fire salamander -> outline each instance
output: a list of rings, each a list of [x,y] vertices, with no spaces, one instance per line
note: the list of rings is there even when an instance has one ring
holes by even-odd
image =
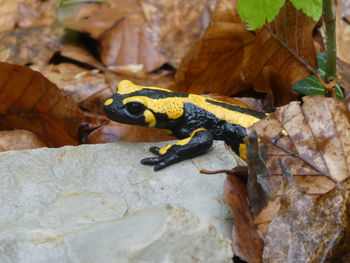
[[[242,140],[246,135],[246,129],[266,116],[266,114],[238,106],[225,103],[198,95],[173,92],[173,91],[156,87],[147,87],[135,85],[128,80],[124,80],[119,83],[116,94],[115,94],[104,102],[104,110],[108,118],[121,123],[152,127],[169,130],[173,136],[181,140],[172,145],[168,145],[163,148],[155,147],[151,147],[150,151],[158,156],[147,158],[141,160],[141,164],[154,165],[154,171],[162,169],[172,164],[201,155],[207,152],[213,144],[213,140],[222,140],[232,147],[237,154],[245,160],[245,146]]]

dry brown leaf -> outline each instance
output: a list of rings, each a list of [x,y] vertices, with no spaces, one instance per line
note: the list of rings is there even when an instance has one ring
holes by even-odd
[[[339,0],[337,1],[336,10],[337,13],[336,18],[336,34],[337,54],[338,58],[342,59],[345,62],[350,63],[350,6],[349,1],[345,0]]]
[[[136,71],[147,72],[152,71],[164,64],[166,62],[162,55],[157,52],[154,47],[150,30],[146,31],[147,27],[142,12],[141,7],[137,1],[123,0],[112,0],[105,3],[92,3],[79,6],[77,13],[72,16],[72,19],[66,19],[63,23],[65,27],[89,33],[94,38],[99,40],[101,57],[102,62],[106,65],[116,72],[126,73],[128,70],[132,73],[135,69],[135,65],[139,65]],[[132,65],[133,67],[128,68],[122,67]]]
[[[258,141],[257,133],[253,130],[245,140],[247,144],[246,152],[249,165],[248,167],[247,188],[247,192],[249,205],[254,216],[258,215],[261,211],[268,203],[270,201],[274,200],[280,187],[279,180],[272,176],[269,169],[267,167],[265,161],[267,149],[267,146],[260,147]]]
[[[90,66],[96,68],[96,69],[105,70],[105,68],[88,50],[83,47],[79,45],[71,44],[64,44],[59,53],[62,57],[62,59],[66,58],[71,59]]]
[[[147,22],[151,24],[151,31],[157,33],[157,38],[155,38],[155,46],[165,58],[167,62],[178,68],[182,59],[195,41],[199,39],[204,30],[209,23],[210,19],[209,14],[215,7],[216,0],[179,0],[175,1],[161,0],[147,0],[142,2],[141,1],[142,10]]]
[[[289,167],[297,182],[307,193],[313,195],[326,193],[334,187],[335,183],[342,181],[350,176],[350,115],[345,104],[336,100],[319,96],[309,96],[303,98],[303,105],[297,102],[293,102],[286,106],[280,108],[274,113],[270,115],[264,120],[254,125],[248,131],[256,130],[263,143],[268,145],[267,160],[267,166],[273,175],[281,181],[282,171],[279,164],[280,157],[288,168]],[[279,199],[269,203],[269,204],[255,219],[261,233],[265,233],[267,227],[279,208]],[[272,144],[271,139],[278,142]],[[284,136],[286,131],[289,136]],[[281,188],[279,194],[283,193]]]
[[[72,98],[75,102],[81,106],[84,104],[83,108],[91,111],[92,112],[101,112],[104,100],[113,93],[104,75],[95,70],[87,70],[70,63],[62,63],[57,65],[50,65],[40,69],[40,72],[51,81]],[[87,108],[87,102],[92,97],[97,97],[94,101],[94,104],[89,103]]]
[[[44,142],[43,142],[33,133],[29,131],[23,130],[14,130],[10,131],[0,131],[0,151],[17,150],[30,149],[39,148],[47,146]]]
[[[20,27],[21,28],[33,26],[37,26],[50,25],[55,21],[56,17],[56,1],[54,0],[39,1],[27,0],[0,0],[0,31],[9,30]]]
[[[231,96],[251,87],[242,80],[241,71],[251,51],[251,47],[255,38],[253,34],[245,29],[240,20],[237,14],[235,6],[236,1],[226,0],[219,0],[213,15],[212,22],[207,28],[202,38],[194,45],[183,59],[176,75],[176,90],[183,92],[196,93],[200,94],[207,93],[218,93]]]
[[[287,263],[302,262],[338,262],[350,249],[350,178],[345,179],[341,184],[336,185],[334,189],[327,193],[316,197],[309,196],[304,193],[297,184],[292,174],[284,166],[283,171],[284,190],[281,200],[281,207],[277,214],[269,226],[268,231],[265,237],[265,244],[263,258],[264,262],[283,262]]]
[[[177,67],[181,59],[190,47],[193,42],[198,39],[203,29],[207,24],[209,20],[208,15],[208,10],[216,0],[183,0],[179,1],[155,0],[134,1],[126,0],[111,0],[105,3],[92,3],[79,6],[77,12],[71,15],[71,18],[65,17],[63,22],[64,26],[73,29],[90,33],[92,37],[99,40],[101,51],[101,59],[104,64],[110,66],[110,69],[119,73],[138,69],[146,72],[150,72],[158,68],[166,62],[170,62],[173,66]],[[133,66],[130,68],[124,66]]]
[[[226,204],[229,205],[234,214],[235,221],[233,226],[232,235],[232,246],[234,254],[243,260],[252,263],[262,262],[262,254],[264,243],[257,231],[247,200],[246,184],[235,175],[227,175],[224,186],[224,192],[223,199]]]
[[[60,146],[68,144],[77,144],[76,138],[80,121],[82,117],[82,113],[74,102],[60,91],[56,86],[45,78],[38,72],[32,70],[27,67],[5,63],[0,63],[0,70],[2,73],[0,76],[0,127],[5,130],[16,129],[25,129],[33,132],[44,142],[50,146]]]
[[[118,72],[118,66],[127,65],[141,65],[136,67],[139,71],[150,72],[162,66],[166,61],[164,57],[155,48],[152,42],[152,33],[145,22],[141,13],[131,15],[117,23],[114,27],[106,31],[99,37],[101,49],[101,59],[103,63],[109,67],[109,68]]]
[[[169,136],[163,131],[159,129],[153,128],[135,126],[118,123],[112,121],[107,125],[105,125],[97,129],[90,134],[83,143],[93,144],[102,143],[107,143],[120,141],[127,142],[154,142],[170,140],[176,139],[172,136]]]
[[[287,1],[271,24],[258,31],[248,62],[245,66],[243,71],[244,77],[248,82],[253,84],[256,91],[268,93],[273,98],[272,101],[279,102],[275,105],[284,105],[297,97],[291,90],[292,85],[296,82],[307,77],[311,74],[309,70],[299,60],[303,61],[312,68],[317,69],[317,61],[315,49],[313,43],[312,32],[316,24],[311,18],[304,14],[302,10],[297,10],[291,2]],[[292,55],[291,51],[296,55]]]
[[[61,40],[64,32],[63,29],[53,26],[49,26],[45,27],[36,27],[0,32],[0,61],[23,65],[27,64],[46,65],[54,53],[62,47]]]
[[[301,11],[297,11],[288,1],[271,25],[271,32],[266,28],[261,29],[254,35],[243,27],[237,15],[234,1],[219,0],[213,16],[213,23],[209,25],[200,41],[196,43],[184,58],[176,76],[176,89],[183,92],[200,93],[211,93],[215,92],[226,95],[235,95],[254,86],[255,91],[267,93],[279,105],[288,102],[296,96],[290,89],[293,83],[311,74],[298,59],[302,60],[311,67],[316,68],[316,54],[313,44],[312,33],[315,23]]]
[[[103,3],[86,3],[73,6],[68,6],[61,9],[59,15],[61,22],[64,27],[83,32],[88,32],[92,37],[96,39],[100,37],[106,30],[114,26],[117,22],[121,20],[126,16],[140,11],[140,7],[138,4],[138,0],[110,0]]]

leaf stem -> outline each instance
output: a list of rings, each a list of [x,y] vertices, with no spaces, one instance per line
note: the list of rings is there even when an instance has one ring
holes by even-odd
[[[326,41],[327,45],[326,50],[326,61],[327,59],[326,65],[325,80],[327,84],[337,78],[336,63],[336,14],[334,6],[334,0],[323,0],[322,11],[322,17],[325,24],[326,30]]]

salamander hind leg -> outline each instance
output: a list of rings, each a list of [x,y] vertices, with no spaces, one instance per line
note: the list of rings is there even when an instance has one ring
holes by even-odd
[[[213,143],[213,137],[211,133],[205,129],[201,128],[192,132],[190,137],[183,139],[172,145],[168,145],[163,148],[155,147],[151,147],[150,150],[153,153],[159,155],[156,157],[151,157],[142,159],[141,162],[142,164],[151,165],[155,165],[154,170],[157,171],[166,167],[172,164],[180,162],[186,159],[190,159],[194,157],[199,156],[205,153],[209,150]]]

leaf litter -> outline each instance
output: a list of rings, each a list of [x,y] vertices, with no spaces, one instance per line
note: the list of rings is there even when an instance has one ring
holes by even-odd
[[[241,93],[250,89],[267,94],[273,105],[283,105],[296,98],[297,94],[290,90],[293,83],[310,75],[310,69],[317,72],[317,61],[312,34],[316,23],[300,11],[296,10],[294,6],[287,1],[276,18],[265,27],[253,33],[245,29],[236,11],[235,1],[219,0],[213,15],[213,23],[208,26],[203,36],[191,49],[183,59],[176,75],[176,89],[186,92],[211,93],[215,92],[230,96]]]
[[[125,1],[117,13],[115,8],[116,3],[124,1],[111,0],[106,3],[92,3],[80,5],[73,18],[59,12],[60,19],[69,18],[64,22],[74,29],[89,32],[102,46],[104,65],[93,55],[69,46],[56,46],[37,61],[35,55],[24,55],[18,63],[25,64],[30,63],[51,75],[53,80],[70,94],[82,108],[88,109],[93,113],[85,114],[85,120],[96,121],[91,138],[84,141],[95,143],[116,140],[115,130],[123,130],[113,124],[96,129],[104,119],[97,110],[104,99],[110,95],[120,78],[130,78],[137,84],[167,87],[173,87],[173,81],[165,75],[147,74],[166,62],[178,67],[183,54],[189,53],[183,60],[177,73],[176,90],[198,93],[214,92],[229,95],[241,93],[253,88],[257,91],[266,93],[274,105],[286,104],[297,96],[289,90],[292,83],[310,74],[308,67],[316,68],[316,56],[311,42],[314,23],[298,11],[287,5],[280,11],[288,14],[287,20],[281,15],[268,26],[254,34],[246,30],[235,10],[234,1],[219,0],[215,12],[210,13],[214,1],[184,1],[180,6],[165,0],[156,5],[155,1]],[[266,159],[266,166],[271,173],[268,177],[273,178],[271,186],[261,177],[253,179],[250,174],[251,185],[246,192],[244,182],[229,177],[225,185],[225,201],[230,203],[236,215],[236,223],[233,233],[233,243],[236,248],[235,253],[250,262],[273,261],[275,255],[286,250],[275,245],[287,244],[269,238],[269,244],[263,248],[262,236],[266,241],[270,232],[284,231],[274,225],[275,218],[287,226],[289,238],[295,233],[301,233],[306,229],[294,227],[298,220],[288,207],[295,208],[295,199],[286,196],[289,187],[282,176],[287,172],[280,167],[279,158],[290,169],[302,191],[295,196],[302,200],[308,200],[309,204],[327,207],[327,200],[339,200],[342,195],[344,200],[337,203],[339,209],[348,203],[344,188],[348,181],[349,149],[349,117],[345,105],[317,98],[305,98],[305,104],[291,103],[254,126],[263,144],[268,145],[267,153],[261,155],[259,167],[263,167]],[[18,84],[5,84],[5,92],[0,98],[4,101],[2,129],[22,128],[34,131],[46,145],[76,144],[81,115],[75,104],[45,80],[22,68],[16,68],[21,74],[20,82],[26,89],[14,95],[7,86],[13,87]],[[349,239],[347,218],[341,213],[334,213],[338,224],[335,232],[330,231],[320,248],[330,240],[336,240],[336,245],[324,253],[317,251],[307,243],[303,244],[303,257],[308,257],[313,250],[315,256],[309,260],[339,258],[347,248],[340,245]],[[54,51],[62,57],[74,60],[73,72],[69,72],[71,67],[63,64],[46,66]],[[4,30],[12,30],[16,24],[21,28],[42,25],[31,19],[13,20],[14,15]],[[97,89],[79,88],[78,81],[96,83],[95,76],[100,76],[101,87]],[[16,58],[16,52],[10,49],[15,42],[8,41],[6,52],[0,54],[2,58]],[[312,217],[315,222],[320,222],[314,215],[318,213],[324,216],[324,212],[311,206],[303,218]],[[202,38],[190,49],[193,42],[198,39],[208,21],[209,13],[213,22],[209,25]],[[41,44],[35,41],[21,47],[30,54],[30,47]],[[133,128],[124,130],[125,139],[136,140],[138,135],[127,137]],[[267,197],[262,201],[253,192],[258,188]],[[292,250],[300,241],[294,238],[288,244]],[[199,4],[196,12],[189,17],[186,12]],[[21,15],[29,14],[30,6],[20,9]],[[158,59],[154,61],[142,55],[148,53]],[[131,61],[119,52],[130,52]],[[165,24],[156,33],[152,33],[161,23]],[[176,10],[167,16],[162,10]],[[317,237],[317,234],[306,233],[307,237]],[[279,186],[276,199],[273,188]],[[42,11],[32,11],[41,18]],[[253,209],[255,217],[250,213],[249,204]],[[133,33],[126,37],[125,29]],[[136,44],[125,46],[125,41]],[[136,48],[142,42],[143,50]],[[344,226],[344,231],[339,233],[340,226]],[[315,226],[309,229],[317,230],[322,229]],[[188,28],[195,29],[187,35]],[[321,126],[318,121],[324,117]],[[6,40],[8,32],[3,32]],[[299,60],[292,56],[293,51]],[[342,147],[344,154],[339,151]]]
[[[82,112],[74,102],[51,82],[42,76],[41,73],[34,71],[25,66],[16,65],[5,63],[0,63],[0,69],[2,73],[0,76],[0,126],[2,130],[23,129],[34,132],[45,144],[56,147],[69,144],[76,145],[78,129],[82,116]]]
[[[350,114],[343,102],[317,95],[303,97],[303,103],[293,102],[280,108],[265,119],[253,125],[248,132],[250,137],[257,131],[261,142],[261,147],[267,146],[266,156],[266,167],[271,173],[264,176],[259,175],[265,168],[261,167],[247,177],[253,177],[253,187],[247,187],[247,198],[251,193],[255,198],[248,198],[258,232],[265,242],[263,258],[264,262],[310,262],[335,262],[331,260],[342,258],[350,249],[349,244],[350,220],[349,214],[350,142]],[[257,214],[253,212],[261,210],[262,201],[266,195],[270,196],[267,205]],[[256,163],[257,157],[249,158],[249,166]],[[257,187],[264,190],[262,194],[256,191]],[[259,177],[264,179],[262,185],[259,181]],[[233,233],[236,228],[245,226],[239,225],[234,227]],[[278,191],[270,190],[280,186]],[[253,146],[249,143],[247,151]],[[242,225],[251,223],[242,221]],[[233,175],[228,175],[230,181]],[[235,203],[238,207],[243,205]],[[242,237],[238,237],[234,243]]]

